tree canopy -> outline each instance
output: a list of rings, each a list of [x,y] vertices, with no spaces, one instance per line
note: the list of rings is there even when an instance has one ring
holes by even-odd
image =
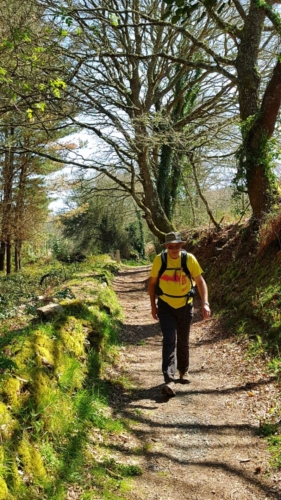
[[[234,181],[238,191],[248,194],[255,220],[260,220],[272,203],[274,192],[274,161],[278,151],[273,139],[281,103],[280,20],[280,8],[265,2],[230,0],[227,7],[214,1],[190,2],[145,0],[95,1],[69,0],[59,6],[53,0],[26,3],[40,13],[41,31],[27,25],[20,45],[5,45],[3,51],[12,50],[13,58],[18,57],[22,42],[30,71],[16,72],[16,78],[4,83],[7,90],[16,80],[15,100],[22,117],[22,108],[28,116],[30,127],[37,127],[40,122],[48,139],[57,129],[79,131],[87,141],[87,147],[74,149],[56,145],[57,140],[54,135],[52,151],[46,149],[46,140],[33,145],[21,144],[21,151],[47,158],[91,172],[103,174],[113,181],[120,191],[132,197],[152,232],[162,240],[164,233],[174,229],[174,214],[182,187],[186,187],[185,171],[193,171],[196,190],[204,197],[199,185],[197,171],[207,160],[212,170],[221,174],[224,158],[229,158],[228,167],[235,169]],[[39,72],[34,85],[26,84]],[[33,44],[25,41],[27,31]],[[13,72],[6,58],[7,71]],[[38,45],[33,43],[37,35]]]
[[[225,130],[230,116],[235,116],[235,101],[230,97],[233,81],[227,81],[213,71],[215,66],[209,63],[202,52],[200,45],[205,40],[211,44],[215,33],[204,20],[192,29],[192,37],[188,38],[181,26],[159,20],[165,9],[165,4],[157,2],[132,2],[108,2],[105,7],[104,3],[71,1],[63,12],[51,1],[47,3],[59,30],[65,29],[65,58],[72,71],[67,85],[66,94],[70,100],[75,101],[80,110],[78,115],[68,114],[69,121],[86,131],[89,137],[87,155],[82,158],[80,150],[68,163],[103,173],[116,182],[119,188],[128,193],[142,211],[149,228],[159,237],[173,228],[173,212],[180,183],[182,166],[187,152],[211,143],[213,137]],[[199,46],[194,42],[200,40]]]

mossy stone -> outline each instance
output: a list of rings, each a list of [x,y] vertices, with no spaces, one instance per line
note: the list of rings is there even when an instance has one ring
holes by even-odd
[[[20,459],[25,472],[29,476],[34,479],[46,479],[47,475],[44,467],[42,458],[38,450],[30,443],[25,436],[21,441],[18,447],[18,452]]]
[[[7,485],[4,479],[0,475],[0,500],[7,500],[9,493]]]
[[[0,434],[2,437],[2,439],[6,439],[10,438],[15,429],[19,428],[19,424],[17,420],[13,419],[11,414],[9,410],[6,405],[2,402],[0,402]]]
[[[20,405],[19,406],[20,385],[20,381],[17,379],[12,377],[8,377],[10,378],[5,379],[2,384],[2,393],[5,399],[8,403],[13,409],[17,409]]]

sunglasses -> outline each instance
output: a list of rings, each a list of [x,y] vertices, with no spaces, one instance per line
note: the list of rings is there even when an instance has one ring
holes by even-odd
[[[169,245],[166,247],[170,250],[177,250],[182,248],[182,245],[181,244],[178,244],[174,245]]]

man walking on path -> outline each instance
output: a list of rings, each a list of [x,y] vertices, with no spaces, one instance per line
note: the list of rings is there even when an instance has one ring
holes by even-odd
[[[197,286],[202,302],[202,317],[207,320],[211,313],[208,300],[208,291],[206,283],[202,275],[202,270],[196,258],[190,253],[186,254],[187,275],[184,271],[182,246],[186,242],[182,240],[180,233],[172,232],[166,235],[164,246],[167,253],[156,255],[152,267],[149,282],[149,292],[151,303],[151,312],[154,319],[159,320],[163,337],[162,362],[162,369],[165,384],[162,391],[169,397],[176,395],[175,386],[175,370],[176,366],[175,351],[176,346],[177,369],[178,369],[181,383],[188,382],[189,354],[189,335],[193,312],[192,279]]]

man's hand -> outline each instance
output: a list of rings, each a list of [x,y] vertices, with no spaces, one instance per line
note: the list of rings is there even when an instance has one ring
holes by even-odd
[[[202,313],[203,319],[207,319],[211,316],[211,312],[208,301],[208,291],[206,283],[202,275],[198,275],[200,276],[193,278],[196,283],[202,302]]]
[[[203,303],[202,306],[202,313],[203,319],[208,319],[211,315],[211,311],[209,305],[208,305],[205,303]]]
[[[148,287],[148,291],[150,296],[151,306],[151,311],[152,317],[156,320],[158,320],[158,308],[156,305],[156,287],[158,280],[158,278],[152,277],[149,278]]]
[[[151,307],[151,311],[152,317],[156,320],[158,320],[158,307],[156,305],[152,305]]]

